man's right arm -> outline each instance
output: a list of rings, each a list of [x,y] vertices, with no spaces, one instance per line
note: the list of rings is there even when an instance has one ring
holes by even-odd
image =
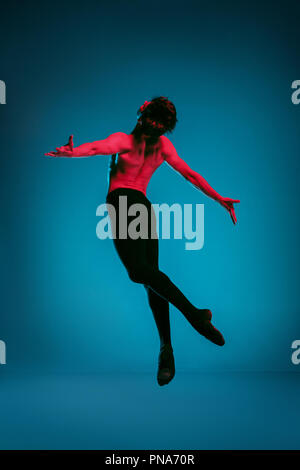
[[[226,197],[223,197],[215,191],[201,175],[195,171],[191,169],[183,159],[179,157],[173,144],[166,136],[162,136],[163,138],[163,146],[162,150],[163,156],[166,162],[174,169],[182,175],[182,176],[205,194],[221,204],[229,213],[234,224],[237,222],[233,204],[241,202],[239,200]]]
[[[187,180],[207,195],[218,202],[221,202],[222,196],[215,191],[202,176],[191,168],[189,166],[178,154],[174,146],[170,140],[165,136],[161,136],[164,137],[163,142],[163,150],[162,152],[165,160],[172,168],[183,176]]]

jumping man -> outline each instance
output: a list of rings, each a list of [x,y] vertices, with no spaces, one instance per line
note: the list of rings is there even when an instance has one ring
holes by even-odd
[[[169,303],[176,307],[199,333],[220,347],[225,344],[223,336],[211,323],[212,315],[211,310],[198,308],[191,303],[165,273],[159,269],[158,256],[158,237],[132,239],[119,237],[119,213],[120,209],[119,196],[127,196],[128,213],[131,205],[139,203],[144,205],[148,211],[149,234],[155,232],[155,218],[153,207],[146,195],[147,186],[153,174],[159,166],[166,162],[197,188],[219,203],[228,211],[234,224],[237,222],[233,204],[241,201],[220,196],[200,174],[195,171],[178,155],[174,146],[165,134],[173,131],[178,121],[175,106],[168,98],[161,96],[145,102],[137,111],[138,121],[132,133],[116,132],[101,140],[74,147],[71,135],[68,144],[44,155],[55,157],[85,157],[99,155],[111,155],[108,192],[105,201],[114,208],[116,217],[113,219],[110,212],[111,222],[115,221],[114,232],[114,244],[118,254],[132,281],[144,285],[159,334],[160,342],[157,377],[158,385],[164,385],[170,382],[175,374],[175,364],[170,332]],[[127,220],[127,229],[133,217],[129,216]]]

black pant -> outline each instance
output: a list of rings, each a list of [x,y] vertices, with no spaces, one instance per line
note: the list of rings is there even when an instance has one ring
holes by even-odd
[[[109,210],[112,231],[115,237],[113,241],[118,254],[128,273],[130,279],[134,282],[143,284],[147,290],[149,303],[157,325],[160,337],[162,343],[170,342],[169,302],[179,309],[189,321],[198,309],[192,305],[179,289],[175,285],[159,268],[158,257],[158,238],[151,238],[151,234],[156,233],[156,223],[154,210],[150,202],[142,192],[134,189],[124,188],[118,188],[107,194],[106,202],[112,205],[115,209],[116,219],[112,218],[112,215]],[[133,239],[128,236],[124,239],[120,238],[119,228],[120,204],[119,196],[127,196],[127,210],[133,204],[144,204],[148,211],[148,221],[149,235],[147,239],[139,238]],[[136,215],[127,216],[127,229],[130,224],[139,214],[138,211]]]

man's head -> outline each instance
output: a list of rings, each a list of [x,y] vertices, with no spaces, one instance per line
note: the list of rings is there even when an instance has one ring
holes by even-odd
[[[167,133],[171,133],[174,129],[178,121],[177,118],[176,109],[173,103],[166,97],[161,96],[159,97],[155,97],[150,101],[145,101],[143,105],[137,111],[139,129],[142,133],[150,136],[157,139],[160,135]]]

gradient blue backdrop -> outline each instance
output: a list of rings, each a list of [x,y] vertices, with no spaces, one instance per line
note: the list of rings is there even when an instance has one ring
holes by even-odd
[[[124,392],[133,400],[126,377],[135,372],[149,373],[149,381],[142,390],[148,393],[148,412],[177,387],[181,387],[178,396],[169,397],[175,408],[189,388],[183,378],[188,371],[198,378],[208,373],[224,373],[228,384],[232,373],[282,373],[282,381],[294,374],[293,383],[282,396],[283,403],[290,399],[300,368],[291,363],[291,342],[300,337],[299,300],[299,136],[300,107],[291,103],[291,82],[299,78],[300,2],[168,1],[88,1],[82,2],[12,2],[1,10],[1,77],[7,84],[7,104],[0,107],[1,131],[1,220],[2,298],[0,337],[7,345],[7,365],[0,367],[1,377],[14,380],[31,377],[96,376],[110,372],[125,378]],[[148,186],[148,197],[154,203],[205,203],[205,244],[201,251],[185,251],[184,240],[160,241],[160,266],[195,304],[212,309],[217,327],[222,331],[227,342],[224,348],[218,348],[198,335],[179,312],[171,306],[171,326],[178,374],[169,388],[157,389],[155,378],[159,344],[157,330],[142,287],[129,281],[110,240],[100,241],[96,236],[96,207],[105,201],[109,156],[73,160],[46,158],[44,153],[64,144],[70,134],[74,134],[74,145],[103,138],[116,131],[130,132],[136,124],[136,108],[156,94],[167,96],[177,105],[178,124],[171,138],[179,154],[222,195],[241,199],[236,211],[238,223],[235,227],[226,212],[165,165],[159,168]],[[37,428],[26,434],[19,421],[19,434],[7,434],[0,443],[4,448],[23,447],[95,446],[93,429],[83,438],[60,440],[46,431],[47,439],[39,441]],[[97,441],[100,448],[162,446],[178,447],[177,441],[151,440],[151,431],[140,443],[138,426],[131,432],[132,440],[100,433]],[[258,446],[257,433],[247,442],[247,430],[241,441],[238,427],[230,441],[224,433],[200,442],[207,448],[221,447]],[[296,442],[269,439],[269,446],[297,446]],[[180,445],[197,447],[193,430]],[[261,398],[259,393],[250,407],[241,407],[250,417]],[[24,402],[17,395],[10,413]],[[217,384],[206,387],[208,397]],[[77,404],[69,418],[75,420]],[[294,430],[288,425],[288,438]],[[74,378],[75,393],[79,384]]]

